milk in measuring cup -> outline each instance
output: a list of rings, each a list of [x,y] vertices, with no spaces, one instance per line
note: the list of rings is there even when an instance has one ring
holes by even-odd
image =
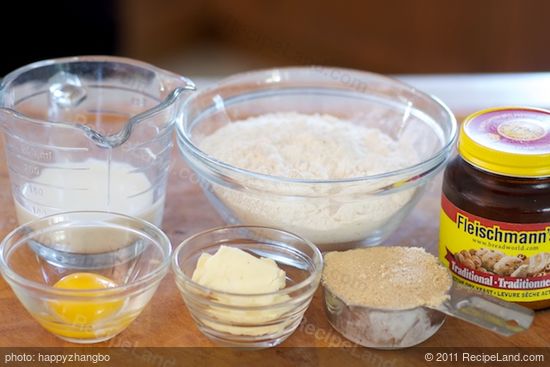
[[[0,128],[4,135],[7,162],[18,221],[22,224],[48,215],[71,211],[97,211],[92,219],[87,217],[85,230],[61,229],[42,233],[27,244],[38,257],[45,260],[45,269],[53,264],[64,269],[75,268],[84,271],[111,267],[114,262],[134,259],[141,255],[145,245],[141,237],[130,231],[117,231],[108,227],[127,226],[124,217],[117,217],[115,224],[105,212],[114,212],[141,218],[156,225],[161,224],[173,130],[185,94],[194,90],[194,84],[186,78],[135,60],[106,56],[81,56],[36,62],[18,69],[5,76],[0,83]],[[40,231],[40,226],[57,226],[54,218],[42,222],[28,224],[28,229]],[[139,233],[140,221],[128,221]],[[105,220],[115,225],[105,225]]]
[[[154,188],[146,175],[127,163],[110,161],[110,170],[107,162],[94,159],[89,159],[82,162],[56,163],[55,167],[42,168],[40,174],[22,185],[20,194],[16,195],[15,206],[17,218],[20,224],[48,215],[65,211],[84,210],[95,210],[116,212],[138,217],[159,226],[162,220],[164,197],[160,198],[154,203]],[[101,247],[94,250],[100,251]]]

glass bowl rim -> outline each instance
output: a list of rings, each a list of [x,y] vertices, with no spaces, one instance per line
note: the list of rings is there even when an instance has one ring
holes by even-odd
[[[71,298],[85,297],[85,299],[90,299],[91,295],[95,298],[109,298],[115,295],[126,292],[133,289],[138,289],[150,283],[159,277],[163,277],[168,269],[172,252],[172,246],[169,238],[161,229],[149,222],[139,218],[120,213],[104,211],[67,211],[53,214],[36,219],[18,226],[6,235],[0,243],[0,272],[9,282],[13,282],[25,288],[56,295]],[[19,274],[10,267],[5,256],[6,244],[8,241],[12,240],[15,235],[32,225],[46,222],[58,216],[77,215],[83,214],[95,214],[106,215],[118,218],[122,218],[138,224],[151,231],[159,237],[159,244],[163,254],[163,260],[152,270],[147,275],[136,281],[103,289],[71,289],[57,288],[31,280]],[[31,231],[18,240],[12,247],[33,237],[36,233],[45,232],[60,225],[65,225],[72,220],[64,220],[59,222],[38,231]],[[147,232],[139,231],[139,233],[152,240],[151,236]],[[124,228],[129,226],[113,223],[113,227]]]
[[[354,183],[366,181],[374,181],[398,176],[413,177],[420,172],[430,172],[447,159],[458,135],[458,127],[456,119],[452,112],[438,97],[421,91],[395,78],[376,73],[346,68],[340,68],[320,66],[310,66],[308,67],[287,67],[268,69],[262,69],[235,74],[221,80],[211,86],[193,94],[183,103],[182,110],[196,99],[206,94],[211,93],[222,87],[238,82],[243,82],[252,77],[258,77],[272,73],[288,72],[289,73],[310,72],[316,67],[320,67],[332,71],[344,72],[364,77],[374,78],[386,84],[400,87],[431,101],[447,115],[450,128],[447,141],[442,141],[442,146],[427,159],[413,165],[390,171],[371,175],[337,179],[320,180],[316,179],[302,179],[271,175],[257,172],[235,166],[210,156],[194,143],[189,135],[188,124],[184,124],[183,118],[178,118],[176,122],[177,141],[181,150],[187,150],[201,162],[213,167],[225,169],[231,172],[258,179],[278,183],[301,184],[337,184]],[[328,88],[337,91],[335,87]],[[283,91],[288,88],[279,89]]]

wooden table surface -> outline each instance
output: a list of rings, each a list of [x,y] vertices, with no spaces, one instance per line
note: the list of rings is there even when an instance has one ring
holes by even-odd
[[[517,75],[423,76],[406,76],[402,78],[428,92],[433,92],[449,105],[459,117],[485,106],[509,104],[527,104],[550,108],[550,74],[521,74]],[[169,273],[163,281],[153,299],[137,320],[125,331],[110,341],[98,344],[98,346],[174,346],[210,346],[214,345],[197,330],[175,286],[173,274]],[[183,163],[175,151],[171,168],[163,227],[175,246],[188,236],[204,229],[223,223],[195,183],[194,175]],[[449,318],[437,334],[422,345],[430,347],[492,347],[496,346],[523,347],[531,346],[542,347],[550,346],[550,311],[539,311],[530,330],[509,338],[503,337],[455,319]],[[0,282],[0,347],[21,346],[74,346],[57,338],[40,327],[23,308],[2,278]],[[436,254],[441,174],[432,183],[421,201],[399,229],[387,242],[425,246]],[[323,310],[321,292],[318,291],[305,315],[305,319],[298,330],[281,345],[287,347],[296,346],[345,346],[345,340],[329,326]],[[0,235],[4,236],[16,225],[4,155],[2,149],[0,168]],[[484,104],[484,97],[489,103]]]

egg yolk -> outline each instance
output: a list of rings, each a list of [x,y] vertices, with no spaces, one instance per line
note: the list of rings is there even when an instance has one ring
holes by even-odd
[[[92,294],[88,293],[79,300],[75,294],[75,300],[48,300],[48,307],[54,314],[54,318],[39,318],[40,323],[48,330],[53,333],[65,337],[79,339],[91,339],[117,333],[124,329],[132,321],[125,318],[108,319],[121,309],[124,303],[122,299],[95,299]],[[81,272],[67,275],[54,284],[53,288],[72,290],[101,290],[114,287],[118,285],[108,278],[98,274]]]

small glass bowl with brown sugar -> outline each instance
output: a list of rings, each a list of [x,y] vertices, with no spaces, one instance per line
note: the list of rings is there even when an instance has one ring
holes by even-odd
[[[330,252],[325,255],[325,266],[322,278],[324,288],[325,308],[329,322],[335,329],[351,341],[363,346],[379,349],[400,349],[420,344],[435,334],[443,324],[447,314],[507,336],[511,335],[529,328],[534,316],[533,311],[521,306],[506,302],[454,283],[447,269],[442,266],[434,256],[417,247],[382,247],[364,248],[340,252]]]

